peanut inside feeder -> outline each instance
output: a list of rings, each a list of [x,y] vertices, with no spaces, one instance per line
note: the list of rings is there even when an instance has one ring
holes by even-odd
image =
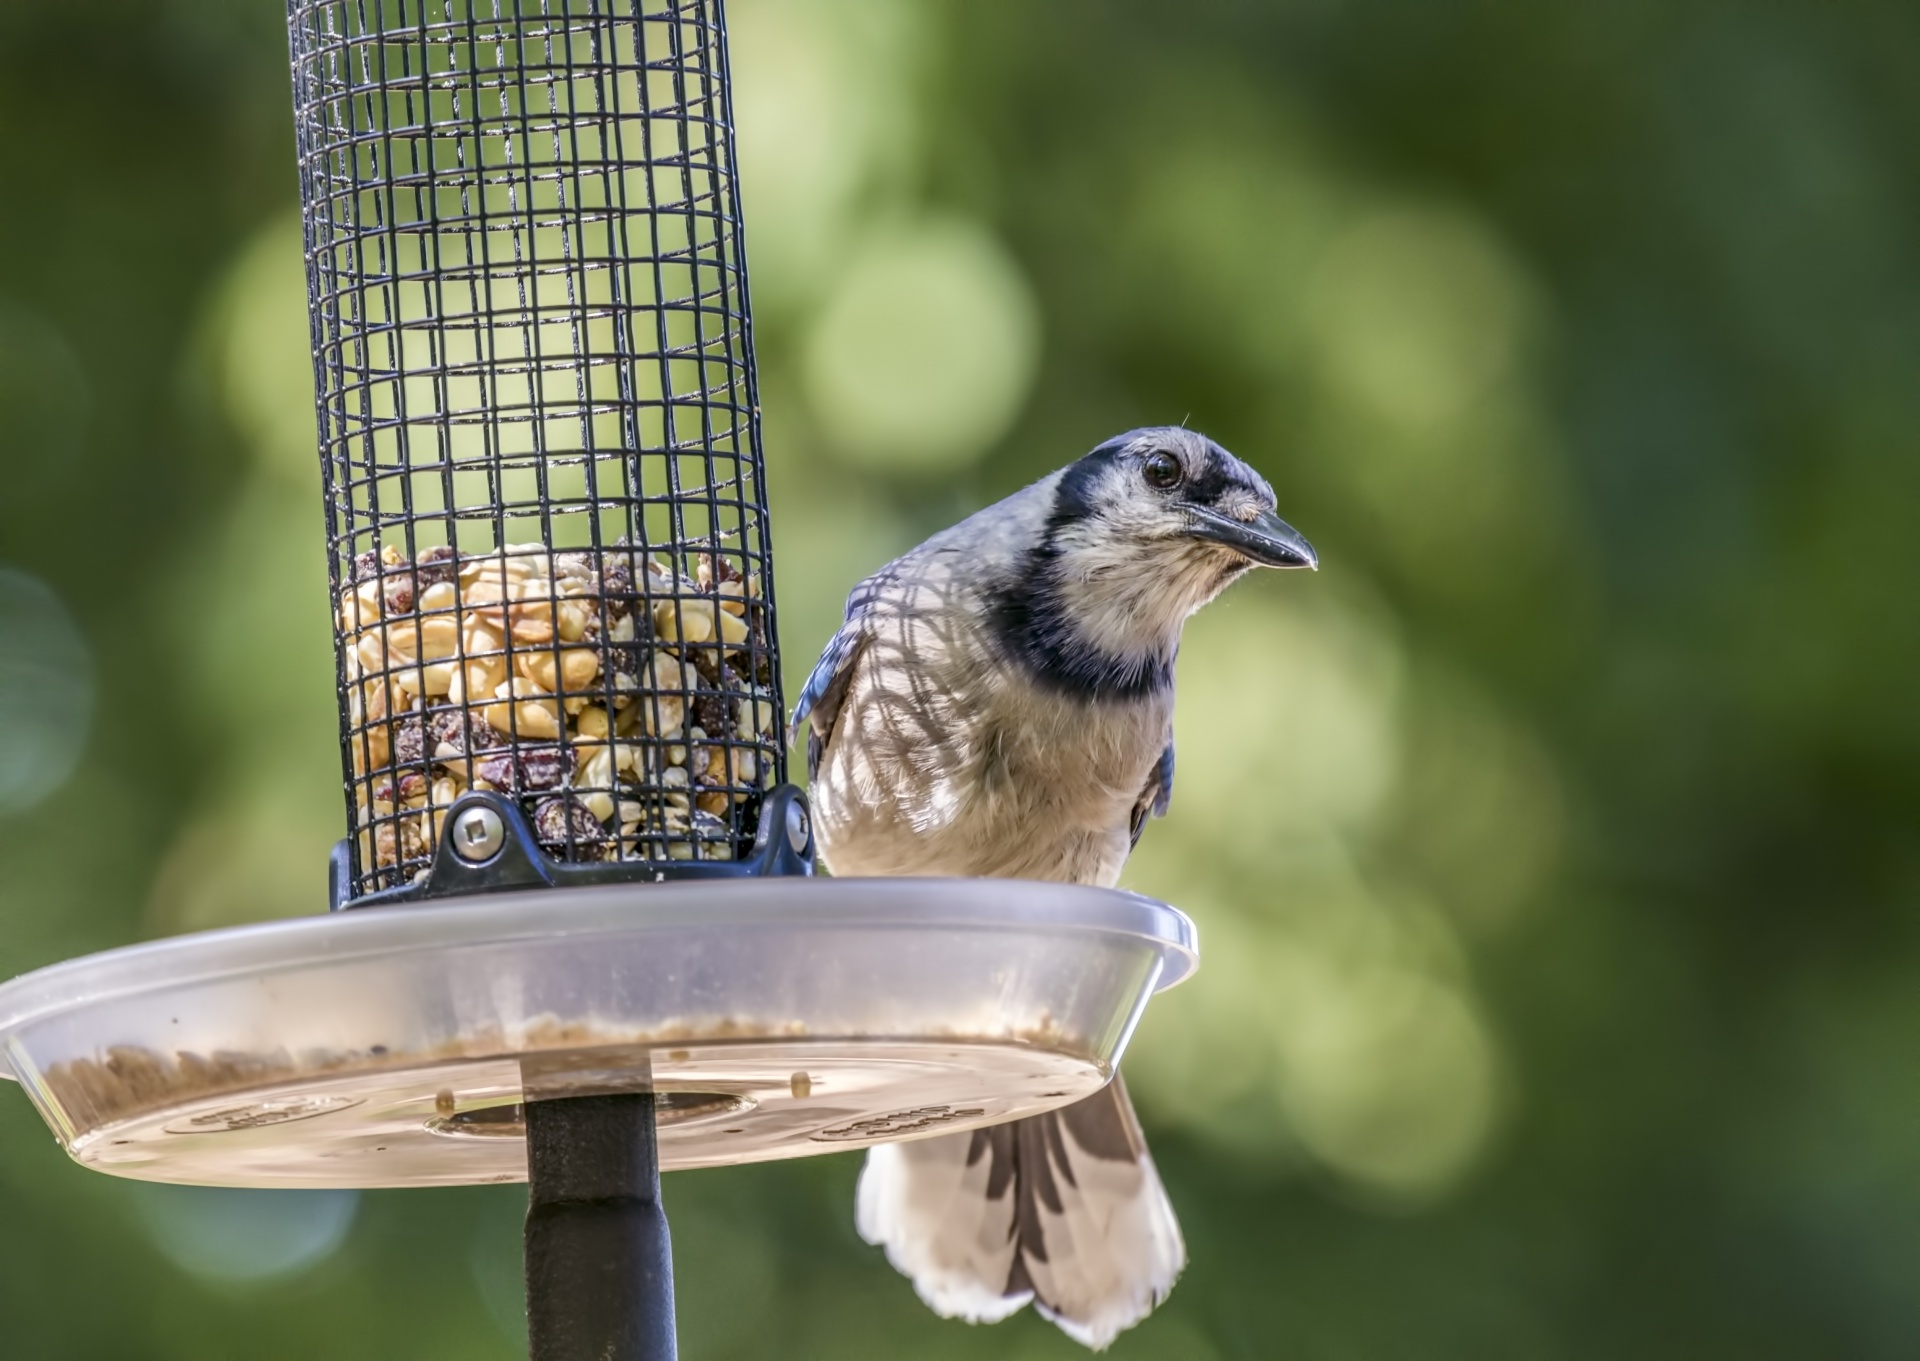
[[[760,796],[774,775],[782,736],[764,609],[755,580],[721,553],[695,553],[680,565],[624,544],[600,550],[551,551],[542,545],[509,545],[497,551],[463,554],[448,546],[427,547],[411,558],[392,545],[358,554],[337,590],[359,863],[381,889],[413,882],[426,873],[452,803],[469,790],[495,791],[518,801],[548,855],[572,862],[735,859],[752,837]]]

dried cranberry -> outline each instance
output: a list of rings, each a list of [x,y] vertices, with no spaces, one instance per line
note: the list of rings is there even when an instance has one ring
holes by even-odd
[[[605,601],[609,622],[616,622],[631,614],[636,622],[636,638],[643,641],[651,638],[651,622],[641,594],[635,588],[635,560],[630,552],[619,556],[608,556],[600,570],[599,591]]]
[[[574,847],[582,850],[598,846],[606,837],[605,829],[584,805],[568,796],[553,796],[540,801],[533,810],[532,821],[536,837],[543,846],[556,849],[567,847],[570,839]],[[591,855],[582,858],[598,858]]]
[[[697,670],[709,689],[720,689],[720,658],[724,650],[719,643],[682,643],[679,654],[688,662],[693,662],[693,670]]]
[[[442,745],[450,747],[460,754],[466,754],[469,716],[463,709],[449,707],[435,710],[428,718],[428,728],[437,748]]]
[[[428,729],[434,741],[436,751],[443,745],[451,748],[455,754],[464,755],[474,752],[495,749],[506,745],[506,739],[478,715],[457,707],[436,709],[428,720]]]
[[[572,749],[567,743],[553,745],[500,750],[478,759],[475,767],[478,777],[497,787],[523,791],[539,791],[561,787],[572,776],[575,761]]]
[[[723,664],[718,667],[714,687],[719,693],[709,691],[697,692],[693,702],[694,723],[705,731],[709,736],[718,739],[733,736],[739,712],[739,692],[745,688],[739,676]]]
[[[409,575],[391,581],[383,587],[383,597],[385,612],[389,617],[411,613],[415,602],[415,582]]]
[[[556,788],[564,784],[572,774],[575,762],[572,748],[565,743],[553,746],[530,748],[523,748],[520,753],[522,780],[526,788],[535,790]]]
[[[394,726],[392,740],[392,751],[396,764],[403,766],[420,764],[426,758],[425,727],[421,714],[410,714]]]
[[[416,562],[416,572],[419,583],[423,587],[455,580],[458,572],[458,559],[454,549],[446,544],[424,549],[418,556]]]

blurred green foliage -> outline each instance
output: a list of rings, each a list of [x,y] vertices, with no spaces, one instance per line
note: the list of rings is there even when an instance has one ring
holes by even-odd
[[[853,580],[926,533],[1133,425],[1187,419],[1263,468],[1327,565],[1317,577],[1253,580],[1194,622],[1181,666],[1180,787],[1131,876],[1200,919],[1207,967],[1152,1008],[1127,1064],[1194,1258],[1170,1304],[1113,1352],[1135,1358],[1907,1358],[1920,1349],[1920,913],[1920,615],[1909,602],[1920,477],[1920,9],[1888,0],[1507,5],[1478,0],[1061,1],[735,0],[735,62],[789,677],[805,670]],[[78,771],[36,806],[0,811],[0,976],[145,937],[321,908],[324,853],[341,824],[283,30],[279,9],[227,0],[8,2],[0,16],[0,565],[53,588],[86,639],[97,698]],[[0,1087],[0,1351],[23,1358],[513,1357],[518,1351],[516,1189],[259,1200],[133,1185],[70,1166],[17,1093]],[[670,1177],[687,1358],[1070,1357],[1076,1349],[1029,1316],[986,1331],[935,1320],[851,1227],[851,1157]],[[42,668],[0,664],[0,768],[66,749],[20,714],[72,725],[88,668],[38,594],[0,619],[0,649],[58,636],[72,686],[36,710]]]

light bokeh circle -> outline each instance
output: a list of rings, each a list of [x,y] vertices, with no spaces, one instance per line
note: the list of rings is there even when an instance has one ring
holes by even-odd
[[[974,222],[959,217],[929,217],[879,230],[857,251],[819,315],[807,341],[803,371],[810,405],[836,455],[859,466],[913,472],[943,472],[971,463],[1007,432],[1031,391],[1040,358],[1039,306],[1019,265],[993,234]]]
[[[237,1283],[268,1280],[306,1270],[331,1256],[343,1243],[356,1215],[360,1193],[352,1190],[276,1190],[192,1187],[153,1184],[142,1187],[137,1203],[150,1238],[163,1255],[180,1268],[203,1279]]]
[[[85,748],[94,708],[95,674],[91,652],[74,619],[54,591],[42,581],[20,570],[0,566],[0,816],[30,809],[58,789],[71,776]]]

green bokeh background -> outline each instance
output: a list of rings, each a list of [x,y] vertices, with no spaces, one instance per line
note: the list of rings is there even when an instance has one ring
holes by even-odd
[[[1168,1305],[1114,1348],[1117,1358],[1908,1358],[1920,1352],[1920,611],[1920,9],[1891,0],[1513,5],[1481,0],[1057,0],[736,0],[731,15],[789,682],[806,668],[851,582],[921,536],[1134,424],[1190,420],[1263,469],[1326,567],[1247,582],[1193,623],[1181,663],[1180,786],[1129,880],[1192,911],[1208,948],[1202,975],[1151,1008],[1127,1067],[1194,1261]],[[341,824],[282,12],[239,0],[0,0],[0,562],[53,588],[90,648],[97,703],[75,774],[32,807],[0,807],[0,976],[147,937],[323,908],[323,857]],[[17,1091],[0,1087],[0,1354],[23,1358],[508,1358],[517,1354],[517,1188],[276,1198],[141,1187],[69,1165]],[[686,1358],[1069,1358],[1078,1350],[1029,1314],[988,1330],[935,1320],[850,1225],[855,1157],[668,1177]],[[0,648],[40,648],[38,626],[0,608]],[[80,739],[33,732],[37,761]]]

